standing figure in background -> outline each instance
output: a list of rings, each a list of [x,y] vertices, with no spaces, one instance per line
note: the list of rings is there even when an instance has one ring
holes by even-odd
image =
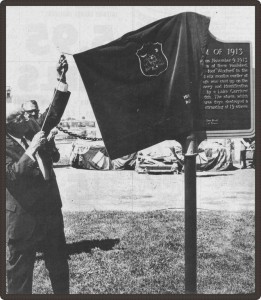
[[[252,168],[255,168],[256,161],[256,157],[255,144],[255,138],[256,137],[250,139],[250,148],[253,152],[253,157],[251,165]]]
[[[255,137],[251,137],[253,138],[248,138],[244,140],[247,141],[249,145],[248,147],[249,153],[250,158],[249,156],[250,163],[248,167],[256,168],[255,167]]]
[[[182,171],[184,171],[184,156],[182,154],[178,155],[177,154],[174,146],[173,146],[169,148],[173,154],[176,159],[178,167],[178,174],[181,174]]]
[[[245,140],[247,139],[241,138],[240,141],[240,165],[241,169],[243,169],[247,168],[246,161],[246,151],[249,146],[249,143]]]

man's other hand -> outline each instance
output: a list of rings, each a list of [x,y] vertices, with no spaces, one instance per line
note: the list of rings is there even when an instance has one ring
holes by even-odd
[[[29,147],[33,155],[34,154],[35,154],[37,150],[43,146],[44,146],[44,145],[47,141],[45,135],[46,134],[42,131],[39,131],[39,132],[35,134],[31,142]]]
[[[68,70],[68,63],[65,56],[63,55],[61,55],[59,61],[57,65],[57,79],[64,83],[66,83],[66,73]]]

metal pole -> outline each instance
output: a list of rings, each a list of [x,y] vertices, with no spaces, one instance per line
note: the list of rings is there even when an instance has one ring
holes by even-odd
[[[187,139],[186,152],[184,165],[185,185],[185,293],[192,294],[197,294],[197,215],[196,192],[196,167],[197,145],[195,134],[191,134]]]

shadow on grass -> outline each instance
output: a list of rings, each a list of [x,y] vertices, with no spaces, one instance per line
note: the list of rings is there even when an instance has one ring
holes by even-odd
[[[103,240],[90,240],[92,241],[86,240],[75,242],[70,244],[66,244],[67,255],[70,256],[75,254],[86,253],[91,253],[91,249],[98,248],[105,251],[112,250],[114,246],[120,242],[120,239],[105,239]],[[40,254],[37,254],[36,260],[42,260],[44,257],[43,252],[42,254],[40,248],[39,250]]]
[[[90,253],[92,249],[97,248],[98,248],[105,251],[112,250],[114,246],[120,242],[120,239],[106,239],[102,240],[90,240],[92,241],[86,240],[69,244],[67,244],[67,251],[68,255],[78,254],[83,252],[88,253]]]

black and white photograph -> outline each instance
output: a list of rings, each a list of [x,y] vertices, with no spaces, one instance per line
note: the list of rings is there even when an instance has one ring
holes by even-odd
[[[6,196],[6,240],[5,290],[0,293],[2,297],[7,294],[114,295],[172,295],[176,297],[193,294],[261,297],[256,285],[256,249],[255,245],[256,217],[256,155],[255,148],[256,136],[255,81],[256,67],[256,14],[261,5],[251,1],[245,6],[216,6],[114,5],[82,6],[66,3],[59,5],[9,5],[3,1],[0,10],[5,10],[6,22],[5,102],[6,166],[5,180]]]

